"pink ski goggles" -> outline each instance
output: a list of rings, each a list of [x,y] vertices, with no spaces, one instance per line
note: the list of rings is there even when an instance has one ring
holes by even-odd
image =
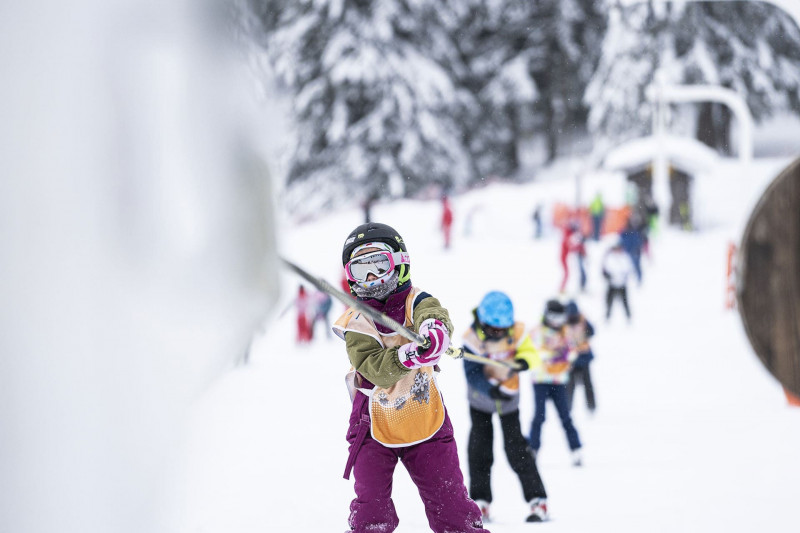
[[[409,254],[405,252],[376,251],[352,258],[344,267],[346,276],[349,281],[356,282],[366,282],[369,274],[374,274],[378,279],[391,272],[397,265],[410,264]]]

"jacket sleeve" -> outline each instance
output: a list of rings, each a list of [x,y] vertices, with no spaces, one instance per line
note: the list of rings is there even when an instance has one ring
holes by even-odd
[[[397,382],[411,371],[400,363],[398,356],[398,347],[385,348],[375,339],[366,334],[349,331],[345,334],[346,348],[350,362],[356,371],[377,386],[387,388]]]
[[[528,368],[531,369],[536,368],[542,365],[542,361],[540,356],[534,345],[530,335],[525,335],[517,348],[515,359],[523,359],[528,364]]]
[[[352,331],[348,331],[345,336],[347,353],[350,361],[356,371],[377,386],[387,388],[396,383],[411,371],[400,363],[397,347],[385,348],[375,339],[368,335]],[[413,315],[414,331],[418,332],[419,325],[428,318],[435,318],[442,322],[452,337],[453,328],[448,311],[442,307],[438,300],[427,293],[421,291],[415,299]]]
[[[474,361],[464,360],[464,369],[468,385],[475,390],[483,394],[488,396],[492,385],[484,374],[483,365]],[[472,351],[465,348],[465,352],[473,353]]]
[[[420,292],[415,299],[413,314],[414,330],[418,331],[419,325],[424,321],[430,318],[436,319],[442,322],[448,330],[450,338],[453,334],[453,326],[447,310],[441,306],[440,302],[436,298],[425,292]]]

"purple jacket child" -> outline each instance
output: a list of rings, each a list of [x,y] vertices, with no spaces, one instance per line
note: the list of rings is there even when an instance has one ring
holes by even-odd
[[[354,473],[356,496],[350,504],[349,531],[357,533],[392,533],[400,523],[391,496],[393,472],[399,460],[404,464],[423,501],[430,527],[436,533],[489,533],[483,526],[479,508],[468,496],[460,466],[451,423],[445,408],[436,378],[438,361],[449,345],[449,337],[452,327],[447,311],[430,295],[412,287],[409,275],[410,262],[402,238],[391,228],[383,224],[369,223],[356,228],[346,240],[342,259],[352,292],[361,301],[429,339],[430,345],[424,348],[377,323],[353,308],[348,309],[334,324],[333,331],[345,341],[348,356],[353,368],[348,375],[348,384],[353,402],[347,437],[350,446],[345,478]]]

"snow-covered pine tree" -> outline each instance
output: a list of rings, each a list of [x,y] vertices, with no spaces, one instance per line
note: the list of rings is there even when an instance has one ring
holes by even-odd
[[[656,6],[644,4],[612,11],[599,65],[587,89],[585,101],[591,108],[589,126],[598,136],[619,140],[651,133],[651,106],[646,102],[645,89],[652,83],[656,70],[662,71],[666,83],[689,84],[718,84],[732,89],[744,96],[755,119],[761,120],[780,110],[791,109],[797,112],[800,87],[800,31],[787,15],[773,6],[756,2],[734,2],[730,3],[693,3]],[[727,110],[716,103],[691,107],[694,119],[685,123],[683,134],[694,135],[720,150],[727,151],[730,137],[730,117]]]
[[[515,0],[459,0],[442,2],[439,10],[440,26],[446,28],[453,43],[453,47],[440,49],[445,55],[436,59],[446,67],[457,85],[464,88],[471,97],[458,114],[465,140],[473,159],[478,177],[513,174],[519,167],[518,146],[522,137],[531,131],[531,122],[547,136],[551,157],[555,157],[558,141],[566,124],[584,126],[587,112],[581,98],[599,56],[599,46],[605,26],[604,0],[540,0],[534,3]]]
[[[585,91],[584,102],[590,109],[588,127],[596,136],[617,141],[649,134],[651,128],[651,110],[646,101],[645,90],[652,82],[660,61],[657,31],[658,23],[651,5],[641,5],[622,10],[616,6],[610,10],[607,29],[603,41],[598,65]]]
[[[688,5],[678,17],[675,26],[675,54],[677,58],[685,58],[685,83],[717,83],[744,95],[755,120],[760,121],[780,110],[793,109],[800,114],[800,83],[800,31],[788,15],[775,6],[759,2],[737,2],[727,5],[719,3]],[[696,128],[697,138],[725,152],[729,152],[731,116],[727,108],[719,104],[706,103],[700,107]]]
[[[518,119],[523,108],[531,106],[537,94],[534,82],[528,72],[531,51],[528,45],[529,3],[506,0],[443,0],[435,11],[437,31],[443,31],[450,46],[435,47],[431,51],[435,60],[445,68],[460,91],[454,114],[462,133],[463,142],[469,153],[473,171],[472,180],[477,181],[492,176],[509,176],[519,168],[518,146],[519,132]]]
[[[429,55],[426,42],[419,39],[420,32],[432,30],[416,26],[426,2],[372,2],[368,0],[303,0],[287,3],[270,2],[277,11],[264,8],[263,0],[249,0],[253,11],[263,22],[263,43],[277,73],[292,90],[297,145],[288,174],[288,186],[283,200],[295,213],[310,213],[337,205],[368,201],[372,198],[413,195],[433,183],[446,187],[464,182],[471,173],[458,129],[451,118],[452,102],[459,96],[448,75]]]
[[[541,0],[531,3],[530,22],[535,59],[530,66],[531,74],[539,87],[540,95],[535,109],[542,119],[547,140],[547,161],[557,158],[559,141],[568,130],[580,130],[585,127],[587,110],[582,99],[588,83],[596,69],[600,53],[600,46],[606,27],[606,0]]]

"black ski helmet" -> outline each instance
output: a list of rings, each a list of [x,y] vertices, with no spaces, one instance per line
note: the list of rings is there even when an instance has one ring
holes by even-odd
[[[402,238],[396,230],[385,224],[374,222],[370,222],[360,225],[350,232],[345,241],[342,253],[342,264],[343,266],[351,259],[351,255],[356,248],[363,244],[376,241],[386,243],[396,252],[407,252],[406,246]],[[399,283],[402,284],[410,279],[410,264],[406,264],[395,267],[399,272]]]
[[[563,303],[556,299],[551,299],[546,302],[542,320],[543,324],[550,326],[560,327],[566,320],[566,309]]]

